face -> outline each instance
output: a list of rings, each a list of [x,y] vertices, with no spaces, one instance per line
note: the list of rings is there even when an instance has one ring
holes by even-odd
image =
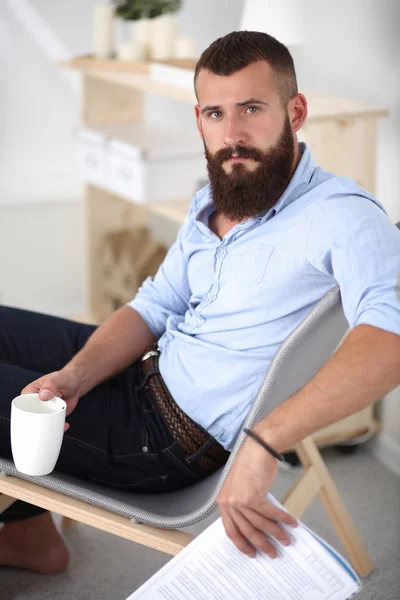
[[[259,61],[229,76],[219,76],[204,70],[200,71],[196,84],[199,103],[196,107],[197,124],[204,144],[213,200],[217,209],[230,219],[239,221],[266,211],[278,201],[288,183],[297,163],[298,155],[296,132],[301,126],[306,115],[305,97],[298,93],[288,104],[287,108],[283,107],[275,83],[275,75],[266,61]]]

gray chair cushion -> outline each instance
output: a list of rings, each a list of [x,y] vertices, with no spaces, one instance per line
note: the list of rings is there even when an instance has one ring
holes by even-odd
[[[231,466],[245,438],[245,434],[240,432],[227,464],[217,472],[202,481],[182,490],[155,495],[120,492],[87,482],[56,472],[43,477],[27,477],[17,472],[12,461],[0,458],[0,469],[6,473],[14,475],[129,518],[135,521],[162,528],[180,528],[196,523],[212,513],[216,507],[216,498]],[[336,285],[319,301],[280,346],[271,363],[244,425],[250,428],[282,402],[306,384],[330,357],[340,342],[348,327],[341,303],[339,287]]]

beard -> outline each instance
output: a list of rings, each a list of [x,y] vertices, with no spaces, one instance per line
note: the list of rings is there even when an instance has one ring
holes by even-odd
[[[204,141],[205,153],[213,203],[218,211],[231,220],[242,221],[246,218],[254,217],[266,212],[277,203],[290,179],[294,161],[294,139],[288,116],[286,118],[283,130],[276,144],[266,152],[260,150],[254,147],[236,146],[222,149],[213,154],[208,149]],[[259,163],[253,171],[248,170],[244,163],[232,164],[232,169],[230,173],[226,173],[222,166],[223,162],[231,158],[233,153],[242,158],[251,158]]]

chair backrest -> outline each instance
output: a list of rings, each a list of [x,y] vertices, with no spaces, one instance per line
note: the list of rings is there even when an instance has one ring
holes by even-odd
[[[286,399],[306,384],[330,357],[337,347],[348,328],[348,323],[344,315],[341,302],[339,287],[336,285],[319,301],[280,346],[271,363],[245,422],[246,427],[251,427]],[[135,521],[163,528],[181,528],[202,520],[216,510],[216,499],[231,466],[244,440],[245,434],[240,433],[226,465],[217,472],[192,486],[178,491],[158,495],[142,494],[130,494],[111,490],[58,473],[54,473],[46,477],[26,478],[40,484],[130,518]],[[0,469],[19,476],[11,462],[0,458]]]
[[[271,363],[245,422],[245,427],[251,427],[270,412],[278,405],[306,384],[330,357],[339,344],[349,326],[344,314],[341,301],[339,286],[337,284],[320,300],[280,346]],[[162,513],[158,512],[163,499],[147,497],[146,507],[136,510],[135,519],[140,522],[162,527],[183,527],[201,520],[213,512],[216,507],[216,498],[246,435],[241,431],[225,467],[204,480],[186,489],[163,495],[168,502],[162,508]]]

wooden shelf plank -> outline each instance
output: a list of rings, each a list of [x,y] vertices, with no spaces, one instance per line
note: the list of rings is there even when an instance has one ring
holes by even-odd
[[[388,116],[390,112],[385,108],[377,107],[361,102],[338,97],[334,97],[309,91],[303,92],[307,99],[309,115],[308,113],[307,121],[311,122],[323,120],[341,120],[345,121],[349,118],[366,117],[370,117],[374,118]]]
[[[194,91],[158,82],[151,77],[149,73],[144,72],[124,71],[119,68],[112,69],[88,68],[86,63],[80,64],[79,60],[73,59],[69,61],[60,63],[60,67],[73,69],[103,81],[122,86],[173,98],[182,102],[192,104],[197,103]],[[309,122],[322,120],[355,118],[360,117],[381,117],[389,115],[389,111],[383,108],[370,105],[362,102],[320,94],[310,91],[303,91],[309,103]]]
[[[60,66],[80,71],[81,73],[105,82],[124,87],[131,88],[145,92],[149,92],[168,97],[173,98],[182,102],[194,105],[197,101],[193,90],[189,90],[162,83],[155,80],[147,73],[131,72],[107,69],[79,68],[72,61],[63,63]]]
[[[137,61],[139,60],[122,60],[115,58],[98,58],[91,54],[74,57],[67,61],[59,61],[56,65],[80,71],[89,71],[93,69],[112,71],[139,72],[149,72],[152,62],[147,60]],[[156,64],[163,64],[185,68],[194,70],[197,62],[197,58],[186,58],[182,59],[159,60]]]

